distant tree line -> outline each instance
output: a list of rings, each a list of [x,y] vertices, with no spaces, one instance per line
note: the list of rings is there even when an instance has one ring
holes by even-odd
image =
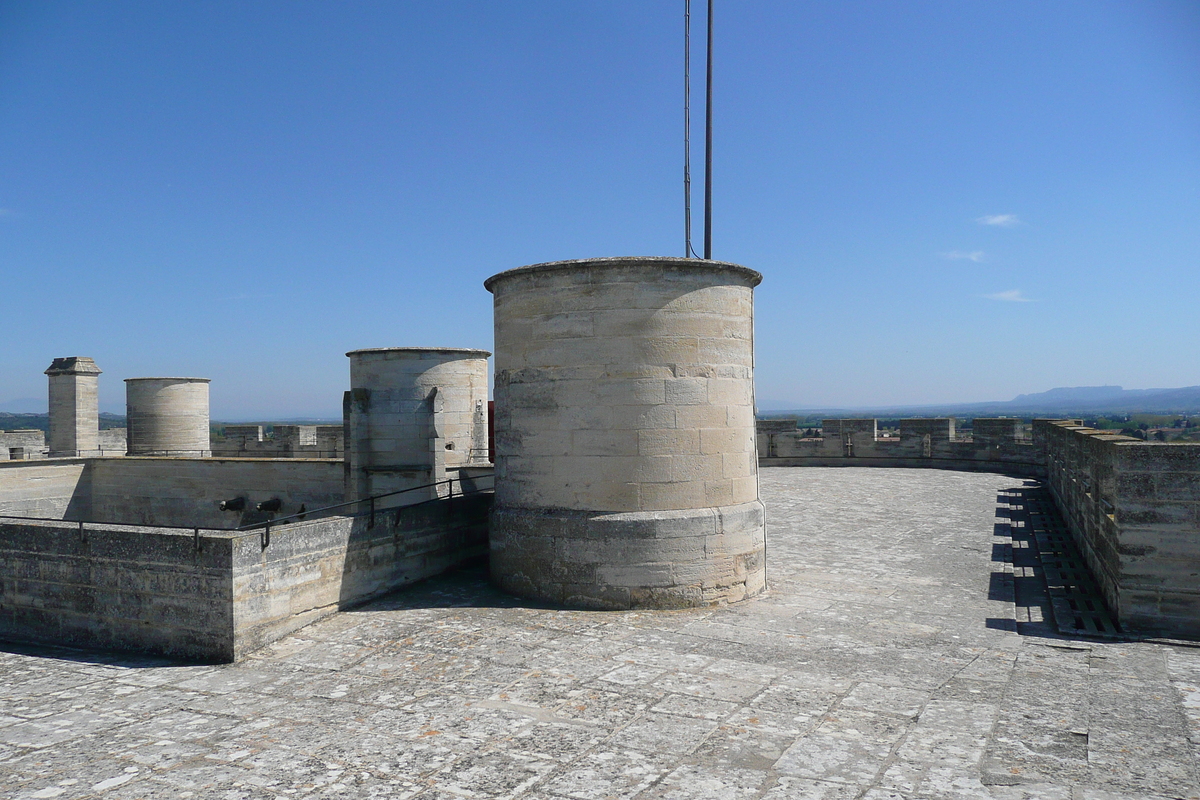
[[[0,413],[0,430],[41,430],[49,434],[49,414],[22,414]],[[101,430],[126,427],[126,416],[113,415],[105,412],[99,415],[98,426]]]

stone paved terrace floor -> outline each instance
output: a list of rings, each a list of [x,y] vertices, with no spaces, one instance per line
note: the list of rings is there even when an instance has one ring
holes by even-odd
[[[1003,568],[1006,490],[1023,482],[1006,476],[916,470],[777,468],[761,472],[769,519],[769,595],[733,607],[675,612],[601,613],[532,608],[489,590],[479,571],[459,572],[314,625],[234,666],[202,666],[10,646],[0,652],[0,771],[3,797],[22,798],[525,798],[770,798],[1041,798],[1198,797],[1197,738],[1200,734],[1200,650],[1161,644],[1102,643],[1055,638],[1038,619],[1037,603],[1011,603]]]

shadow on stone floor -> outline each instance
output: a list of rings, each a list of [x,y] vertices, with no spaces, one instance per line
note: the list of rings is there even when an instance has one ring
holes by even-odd
[[[341,609],[339,613],[353,614],[417,609],[468,608],[510,608],[555,609],[555,606],[539,604],[506,594],[492,587],[489,581],[487,562],[485,558],[445,573],[355,606]],[[66,662],[131,669],[206,666],[211,662],[180,659],[129,652],[83,649],[47,644],[0,641],[0,652]]]
[[[447,573],[429,578],[415,584],[355,606],[341,609],[342,613],[356,613],[419,609],[450,608],[521,608],[551,610],[560,610],[559,606],[520,598],[503,592],[493,587],[489,581],[487,557],[459,567]]]
[[[160,656],[154,656],[133,652],[109,651],[78,649],[48,644],[22,643],[0,641],[0,653],[27,656],[51,660],[117,668],[136,669],[203,666],[211,662],[168,658]]]
[[[992,573],[988,595],[991,600],[1007,600],[1015,605],[1016,618],[1010,627],[1021,635],[1063,641],[1085,642],[1097,641],[1084,630],[1076,631],[1065,629],[1062,620],[1057,619],[1053,592],[1047,581],[1036,531],[1051,528],[1066,531],[1065,526],[1048,491],[1040,481],[1026,480],[1022,484],[998,492],[994,535],[1006,539],[993,545],[993,561],[1007,563],[1005,568]],[[1073,589],[1108,615],[1095,580],[1091,578]],[[1112,631],[1104,638],[1112,639],[1116,627],[1109,621]]]

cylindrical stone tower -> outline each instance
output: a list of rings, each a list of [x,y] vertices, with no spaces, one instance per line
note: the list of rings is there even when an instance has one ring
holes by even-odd
[[[126,378],[127,402],[127,456],[155,456],[207,457],[211,454],[209,402],[209,379],[199,378]]]
[[[49,457],[63,457],[96,455],[99,448],[98,409],[98,377],[101,372],[91,357],[56,357],[45,373],[49,378]]]
[[[344,399],[348,501],[446,480],[447,471],[487,461],[488,351],[475,349],[406,347],[355,350],[347,353],[351,367],[351,388]],[[416,503],[438,494],[412,492],[388,501],[384,505]]]
[[[706,605],[753,596],[765,588],[765,523],[758,492],[754,405],[752,289],[761,281],[760,273],[732,263],[678,258],[611,258],[538,264],[501,273],[484,282],[494,296],[496,494],[491,533],[491,573],[499,587],[523,596],[590,608],[672,607]]]

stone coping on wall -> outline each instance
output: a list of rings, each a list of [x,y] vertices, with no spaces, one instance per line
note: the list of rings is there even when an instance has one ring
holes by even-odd
[[[372,515],[331,517],[273,527],[271,531],[185,530],[157,527],[44,520],[0,521],[0,638],[151,653],[208,662],[231,662],[321,617],[439,573],[487,552],[487,519],[493,495],[485,493],[434,501]]]
[[[1149,442],[1089,428],[1073,420],[1034,420],[1035,443],[1045,452],[1049,487],[1070,534],[1084,556],[1123,632],[1200,639],[1200,443]]]
[[[1000,435],[990,434],[973,439],[955,438],[955,418],[905,418],[901,420],[901,436],[880,438],[877,433],[877,420],[873,418],[825,419],[822,425],[825,436],[808,439],[800,428],[783,429],[788,421],[762,420],[757,421],[759,466],[843,466],[929,468],[971,471],[990,471],[1034,477],[1044,477],[1044,453],[1018,434],[1018,424],[1007,418],[975,418],[977,424],[1001,421],[1011,424],[1011,430]]]
[[[121,456],[0,462],[0,514],[51,519],[87,520],[129,524],[231,529],[258,520],[253,504],[278,499],[280,516],[336,505],[345,499],[343,462],[337,459],[207,458],[172,456]],[[245,497],[247,511],[221,511],[222,501]]]
[[[380,348],[363,348],[345,352],[346,357],[378,354],[382,355],[391,353],[434,354],[442,354],[461,355],[465,357],[482,358],[490,357],[492,352],[482,349],[446,347],[384,347]]]
[[[606,271],[629,267],[668,267],[674,269],[687,269],[731,272],[740,275],[752,288],[762,282],[762,274],[750,268],[730,262],[703,259],[660,256],[623,256],[565,260],[533,264],[504,271],[492,276],[484,281],[485,290],[492,291],[498,282],[521,276],[562,271],[581,271],[585,269],[595,267]],[[636,280],[645,280],[643,275]]]
[[[941,469],[954,471],[995,473],[1038,478],[1045,476],[1045,466],[1034,459],[1006,461],[935,457],[840,457],[821,454],[813,457],[763,457],[759,459],[759,467],[856,467]]]
[[[198,458],[191,456],[166,456],[136,455],[130,456],[115,455],[111,456],[89,456],[49,457],[32,460],[0,461],[0,468],[18,468],[22,465],[26,466],[54,464],[83,463],[102,460],[126,462],[139,461],[155,461],[176,462],[182,460],[193,460],[208,463],[225,461],[248,462],[343,462],[341,458],[316,458],[290,457],[286,458],[263,456],[236,457],[218,456]]]

